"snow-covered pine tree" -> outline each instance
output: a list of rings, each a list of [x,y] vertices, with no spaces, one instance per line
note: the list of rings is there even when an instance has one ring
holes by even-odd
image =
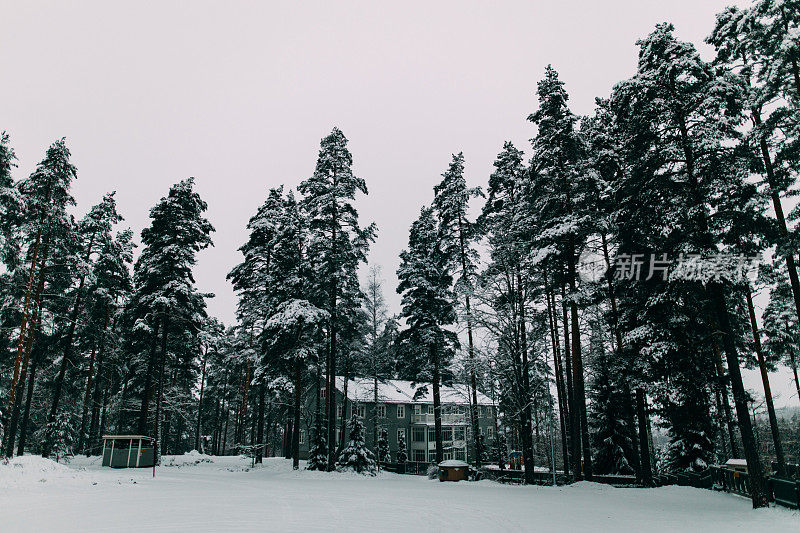
[[[425,367],[431,377],[433,401],[437,464],[442,461],[442,426],[440,388],[442,373],[452,355],[452,349],[459,341],[453,332],[443,327],[456,321],[451,292],[452,277],[448,269],[449,258],[444,251],[433,209],[428,207],[423,207],[417,220],[412,223],[409,234],[408,248],[401,252],[401,264],[397,272],[399,283],[397,290],[402,296],[403,316],[408,327],[399,334],[399,343],[411,346],[415,354],[421,356],[423,349],[426,356]]]
[[[574,397],[571,413],[573,469],[577,477],[581,473],[587,480],[592,478],[592,458],[586,407],[586,398],[578,306],[579,290],[576,269],[579,254],[586,235],[585,227],[587,220],[584,202],[592,198],[595,191],[591,173],[584,172],[586,146],[576,127],[577,118],[568,107],[568,95],[555,69],[548,65],[544,78],[537,85],[539,109],[527,118],[538,127],[537,135],[532,139],[533,155],[531,161],[531,171],[537,182],[537,208],[532,212],[540,214],[536,226],[551,242],[544,241],[536,256],[552,252],[552,246],[560,247],[562,261],[566,269],[567,301],[569,308],[572,374]],[[583,463],[579,462],[582,450]]]
[[[45,443],[53,456],[55,456],[56,462],[60,462],[61,459],[72,455],[73,431],[74,433],[70,412],[65,410],[60,410],[55,417],[47,422],[43,429],[41,437],[41,441]]]
[[[309,456],[306,468],[307,470],[328,471],[328,452],[326,440],[324,433],[319,426],[315,428],[314,435],[314,444],[309,453]]]
[[[495,437],[492,448],[493,452],[493,461],[501,470],[505,470],[506,466],[507,450],[507,442],[504,432],[498,431]]]
[[[597,318],[590,321],[590,360],[591,374],[589,422],[593,430],[594,465],[598,474],[633,474],[634,470],[628,458],[635,455],[625,410],[619,381],[624,378],[613,366],[613,352],[609,352],[604,344],[602,327]]]
[[[74,222],[67,212],[67,207],[76,204],[70,191],[72,181],[77,178],[77,170],[70,160],[70,152],[63,138],[52,144],[30,177],[18,183],[17,188],[23,200],[22,217],[19,240],[19,251],[28,246],[27,255],[14,262],[18,282],[25,278],[24,294],[19,295],[22,314],[14,319],[20,323],[8,403],[6,431],[4,435],[4,452],[7,457],[13,455],[14,444],[31,353],[36,336],[38,323],[42,313],[42,295],[46,279],[48,259],[55,255],[64,263],[68,262],[74,237]],[[30,265],[27,272],[22,272],[28,261]]]
[[[386,428],[381,428],[379,438],[377,442],[377,459],[379,463],[385,463],[390,461],[390,454],[388,438],[388,432]]]
[[[532,393],[530,376],[527,310],[530,304],[530,281],[528,259],[533,254],[532,247],[536,234],[532,217],[538,210],[530,209],[538,191],[532,185],[531,174],[523,163],[524,153],[507,141],[494,162],[494,171],[489,178],[488,198],[483,207],[479,222],[486,231],[491,261],[481,274],[480,285],[483,289],[481,298],[490,304],[491,315],[482,320],[482,324],[494,329],[497,337],[497,351],[494,367],[501,388],[500,396],[508,411],[515,414],[513,421],[524,460],[528,464],[534,464],[532,432]],[[526,483],[534,483],[533,469],[526,471]]]
[[[79,316],[84,295],[84,289],[87,278],[92,272],[91,257],[100,251],[101,246],[112,238],[112,228],[123,219],[116,210],[115,192],[104,195],[102,202],[92,207],[89,212],[79,223],[76,231],[79,245],[77,253],[73,254],[75,264],[71,265],[72,275],[78,279],[75,289],[70,295],[72,302],[69,318],[66,325],[66,331],[63,336],[63,343],[61,361],[53,388],[49,419],[53,419],[58,411],[65,383],[67,368],[75,364],[72,360],[74,349],[74,339]],[[86,409],[81,419],[81,427],[78,447],[82,448],[86,423]],[[93,360],[90,360],[88,366],[93,366]],[[88,383],[87,390],[92,385]]]
[[[364,433],[363,426],[357,416],[354,413],[348,424],[349,435],[347,443],[340,453],[336,463],[337,470],[342,471],[349,471],[371,475],[375,475],[377,467],[374,454],[366,446],[364,439]]]
[[[478,255],[472,244],[479,236],[479,226],[468,218],[469,202],[472,197],[483,196],[480,188],[467,188],[464,176],[464,159],[463,152],[453,156],[447,171],[442,174],[443,180],[433,188],[435,194],[433,205],[438,217],[440,230],[444,243],[444,249],[449,258],[451,270],[458,273],[455,280],[454,294],[459,303],[463,302],[463,318],[466,326],[467,338],[467,355],[471,394],[471,421],[474,440],[474,454],[479,468],[484,454],[478,438],[476,359],[473,335],[472,296],[477,269]]]
[[[378,398],[379,381],[392,376],[393,362],[388,356],[390,352],[382,349],[381,337],[382,329],[386,323],[388,313],[382,289],[382,280],[380,276],[381,267],[373,265],[369,270],[363,304],[368,328],[364,364],[365,375],[371,376],[373,389],[373,402],[371,415],[372,421],[372,443],[378,443],[378,429],[379,425],[378,414],[379,396]]]
[[[770,288],[769,300],[763,314],[763,321],[764,347],[771,359],[780,361],[792,371],[797,397],[800,398],[800,378],[798,374],[798,367],[800,363],[800,328],[796,319],[796,315],[792,300],[791,288],[785,276],[779,269],[773,276],[774,281]]]
[[[197,335],[202,325],[201,321],[206,316],[204,296],[196,290],[192,273],[197,253],[212,244],[210,235],[214,228],[203,215],[208,206],[194,190],[194,178],[189,178],[172,186],[167,196],[161,199],[150,211],[151,225],[142,230],[143,250],[134,267],[135,292],[131,304],[136,323],[141,324],[149,339],[145,367],[145,379],[141,394],[138,430],[142,435],[147,433],[151,397],[155,399],[154,437],[156,441],[156,461],[160,461],[162,449],[162,414],[163,396],[168,387],[164,377],[167,364],[173,362],[175,366],[189,371],[180,372],[180,380],[172,390],[188,401],[191,389],[197,381],[197,366],[189,363],[197,353]],[[174,342],[168,341],[171,334]]]
[[[322,337],[322,324],[329,318],[327,313],[305,300],[293,299],[279,304],[275,312],[264,325],[264,335],[267,339],[266,360],[271,366],[279,368],[282,373],[291,380],[293,387],[293,402],[292,406],[293,420],[293,430],[291,452],[294,470],[299,468],[299,440],[303,379],[309,372],[309,368],[321,347]]]
[[[405,435],[404,433],[398,435],[398,448],[396,456],[397,461],[399,464],[403,464],[408,460],[407,453],[407,447]]]
[[[359,287],[357,271],[359,264],[365,262],[369,243],[374,239],[376,231],[374,224],[362,229],[354,203],[357,192],[367,194],[366,182],[352,173],[352,156],[347,147],[347,139],[339,128],[334,128],[330,134],[322,139],[314,174],[299,185],[298,190],[303,196],[301,206],[308,219],[309,233],[309,255],[315,258],[312,280],[316,280],[312,302],[328,312],[330,322],[327,329],[328,347],[326,358],[326,418],[329,448],[329,464],[333,464],[334,460],[336,419],[335,378],[337,371],[337,357],[341,349],[337,344],[338,331],[342,328],[340,310],[360,308],[362,294]]]
[[[10,144],[10,137],[3,130],[0,134],[0,260],[8,270],[14,270],[19,259],[20,251],[20,243],[18,237],[18,230],[22,221],[21,217],[23,202],[18,190],[14,186],[13,178],[11,173],[12,169],[17,166],[15,153]]]
[[[711,255],[725,251],[727,220],[753,200],[748,194],[740,194],[738,207],[729,192],[745,193],[746,168],[737,152],[738,126],[741,122],[742,96],[739,85],[704,62],[691,44],[677,41],[671,24],[661,24],[641,42],[637,75],[616,86],[611,100],[618,124],[625,132],[626,159],[630,169],[615,186],[622,253],[664,252],[676,259],[681,252]],[[684,387],[678,385],[679,380],[670,380],[672,390],[664,398],[670,407],[691,406],[692,412],[684,410],[687,432],[683,435],[696,441],[679,447],[695,451],[704,447],[697,439],[710,442],[711,426],[708,416],[708,395],[701,392],[709,382],[704,376],[699,383],[689,384],[713,366],[706,363],[697,368],[698,346],[705,345],[710,355],[716,351],[715,342],[725,357],[746,458],[752,476],[751,495],[754,507],[768,505],[762,463],[757,451],[740,369],[737,332],[726,296],[735,288],[731,279],[676,280],[667,291],[674,291],[674,303],[692,317],[681,325],[687,330],[707,321],[703,329],[697,332],[698,342],[672,353],[682,356]],[[655,304],[664,313],[673,313],[676,309],[666,305],[668,298],[645,298],[636,309],[639,316],[649,304]],[[680,323],[661,320],[651,333],[658,336]],[[687,336],[680,332],[674,339],[676,347],[685,343]],[[708,341],[707,331],[721,331],[720,335]],[[667,371],[674,374],[678,366],[673,359]],[[692,463],[702,468],[706,459],[699,457]],[[654,203],[644,200],[650,194],[659,197]],[[648,341],[646,345],[662,348],[667,345]],[[675,396],[676,389],[682,390],[686,397]],[[663,284],[652,287],[663,292]],[[646,283],[635,285],[639,291]]]

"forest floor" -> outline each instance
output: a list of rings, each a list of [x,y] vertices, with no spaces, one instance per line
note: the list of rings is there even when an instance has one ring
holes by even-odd
[[[354,474],[293,471],[289,460],[268,458],[254,469],[245,457],[211,457],[195,454],[167,456],[153,479],[151,469],[114,469],[99,467],[99,457],[74,459],[66,466],[34,456],[25,456],[0,465],[0,530],[7,533],[22,531],[112,531],[116,532],[191,531],[405,531],[701,531],[705,533],[740,531],[800,532],[800,513],[779,508],[752,510],[748,499],[722,493],[677,486],[652,489],[619,488],[584,482],[565,487],[507,486],[490,481],[442,483],[422,477],[382,473],[374,478]]]

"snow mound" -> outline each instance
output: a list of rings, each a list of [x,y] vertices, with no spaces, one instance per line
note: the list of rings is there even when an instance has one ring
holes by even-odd
[[[54,461],[37,455],[24,455],[0,462],[0,487],[14,487],[54,482],[56,483],[77,481],[82,482],[87,481],[86,474]]]
[[[208,455],[199,453],[197,450],[193,450],[182,455],[166,455],[162,456],[162,466],[169,467],[181,467],[198,465],[202,463],[214,463],[214,459]]]
[[[614,486],[607,484],[600,483],[588,481],[579,481],[568,485],[569,488],[585,490],[602,491],[615,490]]]

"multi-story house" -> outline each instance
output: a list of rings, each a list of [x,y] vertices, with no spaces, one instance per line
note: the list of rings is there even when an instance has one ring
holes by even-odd
[[[391,459],[395,460],[401,435],[405,438],[408,462],[435,462],[435,441],[433,395],[432,385],[400,380],[382,380],[378,382],[376,405],[373,379],[367,378],[357,378],[348,380],[346,391],[348,400],[346,416],[348,420],[354,412],[364,422],[366,445],[374,450],[373,435],[373,418],[377,413],[379,429],[387,429]],[[469,456],[472,449],[472,428],[470,422],[470,388],[463,385],[441,386],[440,394],[442,409],[443,459],[457,459],[474,462],[474,458]],[[479,430],[484,437],[484,442],[489,446],[494,439],[496,425],[494,404],[485,394],[477,392]],[[301,422],[300,458],[307,458],[311,444],[313,420],[305,419]],[[343,413],[344,379],[338,376],[336,393],[337,407],[337,425],[339,427]],[[314,412],[310,407],[314,399],[309,399],[305,413]],[[337,427],[337,442],[340,437]]]

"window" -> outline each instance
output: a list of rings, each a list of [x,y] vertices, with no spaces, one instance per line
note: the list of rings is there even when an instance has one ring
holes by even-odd
[[[397,437],[398,447],[400,444],[401,440],[405,442],[406,430],[403,428],[398,428],[397,431]]]
[[[458,441],[464,441],[465,439],[465,428],[462,426],[458,426],[453,428],[453,440]]]
[[[488,427],[487,430],[487,436],[489,439],[493,439],[494,429],[493,427]]]
[[[443,427],[442,430],[442,440],[445,441],[452,441],[453,439],[453,428],[448,426],[449,427]]]
[[[443,460],[449,460],[453,459],[453,451],[451,450],[447,451],[444,451],[443,454]]]
[[[428,441],[431,442],[435,442],[436,438],[435,433],[435,428],[434,426],[430,426],[429,428],[428,426]]]
[[[414,427],[412,430],[412,438],[413,442],[425,442],[425,427]]]
[[[366,409],[364,404],[354,404],[351,411],[358,417],[360,418],[364,418]]]
[[[414,414],[417,415],[421,415],[422,413],[422,406],[417,404],[418,405],[414,405]]]
[[[386,418],[386,405],[384,404],[378,404],[376,408],[377,417],[380,418]]]
[[[344,415],[343,414],[343,404],[338,404],[337,402],[337,418],[341,419]]]
[[[397,418],[400,419],[405,418],[405,405],[398,405],[397,408]]]
[[[305,430],[300,430],[299,433],[299,443],[300,445],[304,444],[305,438]]]
[[[427,406],[427,414],[432,415],[434,414],[434,407],[432,404]]]
[[[320,397],[324,403],[326,391],[326,387],[325,386],[321,386],[320,389]]]
[[[457,448],[459,449],[455,449],[455,459],[465,461],[466,459],[466,454],[465,449],[461,448]]]
[[[416,462],[425,462],[425,450],[422,450],[416,449],[414,450],[413,451],[413,461]]]
[[[436,453],[434,452],[429,452],[428,455],[428,462],[435,463],[436,459]]]

